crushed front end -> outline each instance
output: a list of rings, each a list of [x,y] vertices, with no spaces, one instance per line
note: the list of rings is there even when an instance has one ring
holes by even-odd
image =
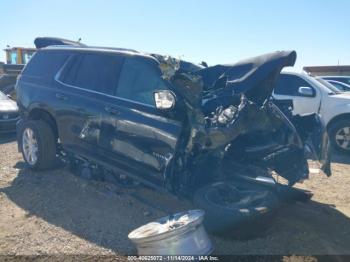
[[[184,127],[183,135],[179,143],[173,172],[182,176],[170,175],[171,184],[178,190],[197,188],[202,185],[212,182],[225,180],[235,176],[257,176],[275,173],[285,178],[289,185],[308,178],[309,172],[308,158],[312,158],[326,174],[330,176],[329,146],[328,137],[323,124],[317,115],[312,115],[308,117],[294,117],[288,116],[288,112],[282,112],[274,102],[271,97],[278,76],[284,67],[294,65],[296,58],[296,52],[277,52],[243,61],[233,65],[219,65],[204,68],[184,66],[184,62],[172,58],[154,55],[159,62],[164,78],[170,82],[179,103],[177,109],[183,117]],[[243,173],[244,168],[253,166],[257,171]]]

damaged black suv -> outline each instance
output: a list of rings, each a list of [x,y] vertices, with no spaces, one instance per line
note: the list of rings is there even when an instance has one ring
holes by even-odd
[[[124,174],[154,187],[165,189],[175,194],[195,199],[195,203],[207,212],[207,220],[214,224],[221,224],[220,228],[213,226],[213,230],[221,231],[231,223],[229,214],[238,210],[246,196],[244,192],[256,192],[255,198],[245,199],[245,208],[250,200],[253,206],[260,196],[263,202],[267,195],[259,186],[276,184],[274,174],[285,178],[289,186],[309,176],[308,160],[316,160],[319,168],[330,176],[328,136],[318,115],[303,117],[290,115],[290,101],[280,101],[277,107],[271,97],[277,78],[283,67],[294,65],[296,58],[296,52],[277,52],[254,58],[231,65],[201,66],[166,56],[141,53],[132,50],[78,46],[50,46],[39,50],[29,62],[18,79],[16,87],[18,104],[22,119],[18,124],[18,144],[26,163],[33,169],[46,169],[54,167],[56,156],[63,155],[75,156],[119,174]],[[251,185],[258,184],[252,191]]]

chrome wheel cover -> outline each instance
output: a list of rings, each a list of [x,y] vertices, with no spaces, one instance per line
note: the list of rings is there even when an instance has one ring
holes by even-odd
[[[27,163],[33,166],[34,165],[37,163],[38,159],[38,145],[37,140],[33,131],[31,128],[26,128],[22,134],[22,149],[24,157]]]
[[[350,127],[344,127],[340,129],[336,132],[335,139],[336,142],[339,147],[345,150],[350,150]]]

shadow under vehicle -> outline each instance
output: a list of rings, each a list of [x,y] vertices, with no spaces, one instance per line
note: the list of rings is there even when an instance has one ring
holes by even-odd
[[[104,170],[108,170],[137,179],[147,185],[193,200],[196,207],[206,210],[205,225],[211,232],[224,233],[230,230],[240,236],[242,225],[250,229],[247,235],[254,234],[256,227],[263,228],[262,221],[269,221],[279,204],[279,199],[294,183],[308,178],[309,168],[307,159],[313,159],[319,168],[330,176],[329,142],[324,126],[318,115],[294,116],[290,114],[290,101],[278,101],[278,107],[271,97],[277,79],[283,67],[295,65],[296,52],[277,52],[249,59],[233,65],[200,66],[166,56],[141,53],[133,50],[96,47],[52,46],[41,49],[35,54],[17,80],[17,99],[22,118],[18,125],[18,145],[26,162],[32,169],[46,169],[54,167],[56,156],[60,155],[67,159],[79,159]],[[272,175],[277,174],[288,180],[288,185],[278,185]]]
[[[14,203],[25,210],[29,218],[37,217],[44,224],[49,224],[68,232],[100,247],[109,248],[118,254],[133,255],[137,253],[127,238],[128,233],[137,227],[167,214],[177,212],[189,208],[181,201],[169,204],[164,200],[168,196],[156,192],[148,199],[156,205],[163,205],[169,209],[165,213],[158,212],[154,209],[142,204],[117,187],[116,193],[111,194],[109,190],[84,180],[75,177],[61,169],[42,172],[34,172],[25,168],[25,164],[21,161],[17,163],[16,168],[20,169],[18,175],[8,187],[1,188],[0,192],[4,194]],[[215,247],[214,255],[225,255],[229,254],[244,255],[302,255],[349,254],[350,246],[350,220],[348,216],[328,204],[321,203],[315,200],[283,206],[279,211],[274,221],[273,227],[269,228],[267,232],[255,240],[245,241],[236,241],[219,237],[211,237]],[[52,243],[50,247],[57,245],[53,250],[60,254],[69,240],[59,237],[53,238],[46,226],[42,226],[46,230],[38,230],[39,238],[44,238],[43,242]],[[32,235],[32,227],[22,228],[21,232],[27,232]],[[151,216],[144,216],[145,209],[151,211]],[[24,245],[33,239],[29,237],[21,243]],[[48,251],[41,246],[39,250]],[[28,244],[34,246],[36,242]],[[81,253],[81,248],[76,251]],[[144,190],[140,186],[138,190]],[[133,200],[132,204],[127,201]]]

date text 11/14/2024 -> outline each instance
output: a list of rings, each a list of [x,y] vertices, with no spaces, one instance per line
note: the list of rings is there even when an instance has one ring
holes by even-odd
[[[126,258],[130,261],[219,261],[219,258],[215,256],[205,256],[207,255],[201,256],[182,256],[170,255],[168,256],[129,256]]]

